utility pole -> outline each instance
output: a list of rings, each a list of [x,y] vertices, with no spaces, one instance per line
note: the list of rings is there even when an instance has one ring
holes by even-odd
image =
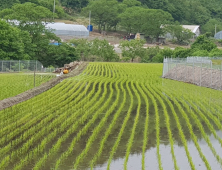
[[[216,30],[216,23],[215,26],[215,35],[217,33]]]
[[[89,27],[88,25],[89,29],[89,33],[90,35],[90,30],[91,18],[91,10],[89,13]]]
[[[55,0],[54,0],[53,11],[53,20],[54,20],[55,8]]]

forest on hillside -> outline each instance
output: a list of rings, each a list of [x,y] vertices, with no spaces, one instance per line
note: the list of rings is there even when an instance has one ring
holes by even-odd
[[[161,9],[165,11],[170,13],[174,19],[174,20],[179,22],[182,24],[188,24],[203,25],[207,23],[211,19],[216,19],[217,21],[221,21],[222,15],[222,1],[220,0],[179,0],[137,0],[140,2],[143,7],[151,9]],[[63,13],[62,9],[64,9],[58,6],[59,4],[64,7],[73,9],[74,10],[79,11],[83,8],[87,6],[90,2],[94,2],[99,0],[56,0],[56,4],[57,4],[56,10],[60,15],[61,18],[63,15]],[[30,2],[46,7],[52,10],[53,8],[53,1],[55,0],[1,0],[0,3],[0,10],[5,8],[9,8],[13,6],[13,4],[17,3],[21,3]],[[117,0],[121,3],[126,0]],[[127,0],[128,1],[135,1],[133,0]]]

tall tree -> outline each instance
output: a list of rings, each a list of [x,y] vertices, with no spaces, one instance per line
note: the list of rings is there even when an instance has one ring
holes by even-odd
[[[20,3],[20,1],[18,0],[1,0],[0,3],[0,10],[7,8],[11,8],[15,3]]]
[[[118,1],[116,0],[101,0],[97,1],[90,1],[89,5],[85,8],[83,8],[83,14],[87,16],[88,16],[89,12],[90,11],[91,11],[91,15],[94,23],[99,26],[98,27],[99,31],[106,30],[107,27],[114,27],[117,25],[118,21],[118,15],[122,8],[122,5],[120,8]]]
[[[162,10],[156,9],[148,9],[144,15],[145,16],[141,16],[144,18],[144,24],[142,25],[142,29],[143,33],[144,33],[149,36],[154,38],[158,38],[160,35],[164,35],[165,34],[167,30],[166,27],[163,26],[169,24],[173,21],[173,19],[170,13],[166,12]]]
[[[127,8],[123,13],[119,15],[120,21],[120,25],[124,27],[127,31],[129,33],[135,32],[134,33],[140,32],[142,31],[142,27],[145,22],[145,18],[144,17],[140,17],[145,15],[147,9],[145,9],[141,7],[130,7],[132,8]]]
[[[30,57],[26,52],[25,48],[29,46],[29,44],[31,41],[31,39],[28,33],[29,32],[24,32],[17,28],[11,26],[3,20],[0,20],[0,59],[5,60],[17,60],[30,59]]]

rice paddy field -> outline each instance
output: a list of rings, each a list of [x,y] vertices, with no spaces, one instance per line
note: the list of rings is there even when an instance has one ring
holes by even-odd
[[[0,76],[0,100],[18,95],[19,94],[33,88],[34,86],[38,86],[45,82],[46,82],[56,76],[52,74],[36,74],[34,80],[34,73],[1,73]]]
[[[222,102],[221,98],[222,92],[181,82],[161,78],[162,72],[162,64],[141,64],[119,63],[89,63],[87,67],[80,75],[66,79],[51,89],[29,100],[0,111],[0,170],[93,170],[136,170],[140,169],[165,170],[211,170],[217,170],[222,169]]]

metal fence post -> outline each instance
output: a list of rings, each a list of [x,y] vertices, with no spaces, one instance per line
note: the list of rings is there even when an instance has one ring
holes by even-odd
[[[175,68],[176,79],[177,81],[177,61],[176,63],[176,70]]]
[[[19,62],[19,70],[18,70],[20,73],[20,59]]]
[[[35,77],[36,65],[34,65],[34,88],[35,86]]]
[[[194,57],[193,59],[193,85],[194,83]]]
[[[200,87],[202,85],[201,81],[202,83],[202,60],[201,58],[201,62],[200,73]]]
[[[220,75],[220,90],[222,90],[221,87],[222,87],[221,84],[222,86],[221,80],[221,76],[222,66],[222,62],[221,62]]]
[[[212,60],[211,63],[211,83],[210,87],[212,88]]]

